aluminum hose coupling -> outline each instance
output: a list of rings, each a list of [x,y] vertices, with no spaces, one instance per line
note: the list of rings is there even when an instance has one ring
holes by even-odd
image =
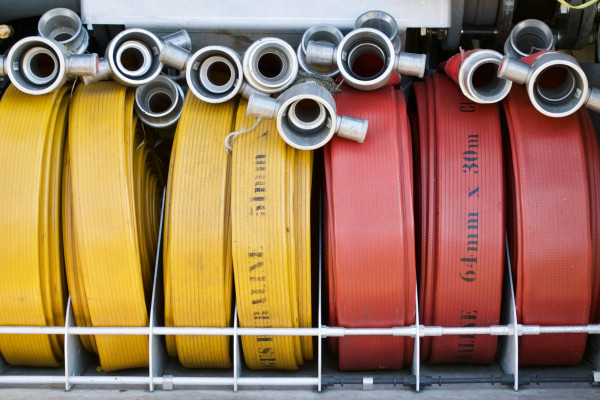
[[[466,52],[462,52],[452,57],[446,64],[445,71],[448,76],[458,83],[463,94],[472,101],[477,103],[486,104],[499,102],[507,96],[512,86],[512,82],[497,76],[498,70],[503,58],[503,55],[493,50],[483,49],[479,49]]]
[[[574,113],[584,105],[597,112],[600,110],[600,91],[596,89],[590,89],[587,78],[578,63],[573,57],[559,52],[550,51],[537,53],[519,60],[505,56],[498,71],[498,76],[526,86],[527,93],[534,107],[543,114],[552,117],[563,117]]]
[[[296,79],[298,72],[298,59],[294,50],[288,43],[278,38],[271,37],[267,37],[255,41],[245,52],[242,63],[244,76],[249,85],[258,91],[265,93],[277,93],[281,92],[290,86]]]
[[[98,54],[69,54],[64,46],[52,40],[41,37],[28,37],[20,40],[12,46],[6,57],[0,55],[0,76],[8,76],[17,89],[25,93],[36,95],[49,93],[64,85],[69,76],[88,76],[97,74],[99,62]]]
[[[328,43],[310,41],[307,47],[306,56],[309,64],[328,65],[337,65],[344,80],[351,86],[360,90],[375,90],[385,85],[389,80],[394,72],[412,76],[424,77],[426,62],[426,55],[401,52],[397,54],[394,46],[386,34],[379,30],[371,28],[361,28],[348,33],[338,46]]]
[[[145,84],[156,78],[163,69],[163,63],[158,59],[163,47],[170,43],[184,48],[191,49],[191,40],[187,31],[182,30],[160,38],[145,29],[133,28],[122,31],[111,40],[106,50],[105,61],[100,62],[97,75],[83,80],[85,84],[112,78],[119,83],[126,86],[137,87]]]
[[[383,11],[377,10],[369,11],[362,14],[356,19],[354,29],[368,28],[372,28],[380,31],[385,34],[392,43],[397,53],[401,51],[401,40],[400,40],[398,27],[396,19],[391,15]]]
[[[322,147],[330,141],[334,134],[347,139],[362,143],[365,139],[368,128],[368,121],[346,116],[338,116],[336,112],[336,105],[333,97],[329,91],[315,81],[307,81],[293,86],[285,91],[276,99],[264,94],[255,92],[250,95],[246,114],[269,119],[276,118],[278,131],[283,140],[292,147],[302,150],[311,150]]]
[[[504,51],[505,55],[518,59],[525,57],[537,52],[544,51],[550,51],[554,50],[553,34],[549,26],[541,21],[534,19],[528,19],[520,22],[514,26],[504,44]]]
[[[340,30],[330,25],[323,24],[313,26],[306,31],[303,35],[300,43],[297,49],[298,64],[303,71],[310,74],[319,75],[324,75],[330,78],[334,78],[339,74],[339,70],[334,64],[328,65],[313,64],[308,62],[306,55],[308,45],[310,41],[318,42],[322,42],[338,46],[343,39],[343,35]]]
[[[192,54],[187,50],[172,44],[166,44],[160,54],[160,60],[167,65],[180,70],[184,70],[188,86],[195,96],[208,103],[222,103],[231,99],[241,92],[244,97],[249,98],[251,89],[244,81],[241,59],[237,52],[227,47],[219,46],[208,46]]]
[[[162,129],[170,127],[178,121],[183,111],[184,95],[182,88],[169,77],[162,75],[156,78],[152,81],[137,88],[135,94],[135,106],[136,112],[142,122],[151,127]]]
[[[56,8],[50,10],[43,14],[38,23],[38,32],[41,37],[50,39],[64,46],[68,53],[83,54],[87,49],[89,42],[89,36],[86,30],[83,26],[80,17],[73,11],[66,8]]]

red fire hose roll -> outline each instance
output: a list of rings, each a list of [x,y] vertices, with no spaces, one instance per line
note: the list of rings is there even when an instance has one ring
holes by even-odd
[[[369,119],[369,131],[363,145],[335,137],[325,149],[326,190],[327,194],[327,242],[328,280],[330,304],[330,325],[352,328],[396,327],[415,324],[415,291],[416,283],[412,186],[412,161],[410,131],[403,94],[389,86],[374,92],[359,92],[345,86],[342,92],[335,97],[340,114]],[[347,336],[333,342],[339,354],[339,366],[341,370],[400,368],[411,360],[413,355],[413,339],[388,336]]]
[[[550,118],[538,113],[530,103],[524,88],[514,86],[504,103],[510,136],[510,152],[508,231],[513,277],[516,281],[516,302],[518,322],[529,325],[585,325],[589,322],[592,291],[592,254],[589,185],[584,144],[580,121],[575,115],[562,118]],[[520,365],[545,365],[574,364],[580,361],[585,350],[586,334],[546,334],[538,336],[521,336],[519,345]]]
[[[434,74],[423,82],[414,84],[419,126],[414,128],[416,157],[417,197],[418,254],[420,269],[419,285],[421,323],[428,326],[463,327],[484,327],[498,324],[500,315],[504,254],[504,192],[500,118],[498,106],[494,104],[478,104],[467,99],[453,81],[441,74]],[[422,356],[435,363],[492,363],[496,352],[498,337],[485,335],[453,335],[423,339]]]

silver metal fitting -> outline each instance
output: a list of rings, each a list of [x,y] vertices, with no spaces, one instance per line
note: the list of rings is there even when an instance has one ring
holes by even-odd
[[[53,40],[63,45],[69,53],[82,54],[86,51],[89,43],[89,36],[86,30],[83,26],[80,17],[73,11],[66,8],[56,8],[50,10],[43,14],[38,23],[38,31],[40,36],[46,38]]]
[[[111,75],[114,80],[126,86],[136,87],[147,83],[158,77],[164,65],[159,61],[159,56],[163,43],[160,39],[150,32],[146,30],[137,28],[133,28],[121,32],[112,39],[107,48],[105,57],[110,65]]]
[[[111,75],[111,71],[110,66],[107,60],[103,57],[99,59],[98,64],[98,68],[95,74],[88,76],[82,76],[82,80],[85,86],[89,84],[109,79]]]
[[[504,53],[513,58],[519,59],[537,52],[554,50],[553,34],[550,28],[546,24],[539,20],[533,19],[528,19],[520,22],[513,27],[504,45]]]
[[[588,81],[582,69],[573,58],[565,54],[557,52],[549,52],[540,55],[529,65],[521,61],[505,56],[498,71],[498,77],[508,79],[516,83],[525,85],[530,99],[534,107],[543,114],[552,117],[563,117],[574,113],[589,100],[590,95]]]
[[[343,40],[343,34],[336,28],[330,25],[322,24],[324,25],[316,25],[308,29],[303,36],[300,44],[297,49],[298,62],[301,69],[308,73],[328,76],[332,78],[339,74],[339,70],[334,63],[334,58],[335,52],[331,53],[330,57],[325,65],[317,63],[313,64],[307,58],[306,54],[309,43],[323,43],[331,45],[335,48]]]
[[[229,48],[221,46],[209,46],[200,50],[190,57],[186,67],[186,79],[189,87],[195,96],[206,102],[213,103],[220,103],[228,101],[238,94],[242,89],[244,78],[241,60],[239,55],[233,50]],[[248,87],[244,92],[248,92]]]
[[[586,107],[587,108],[598,113],[600,113],[600,89],[596,88],[590,88],[589,95],[585,105]]]
[[[401,50],[401,44],[397,22],[393,16],[383,11],[376,10],[366,12],[359,16],[355,22],[355,29],[366,28],[371,28],[376,29],[385,34],[392,43],[397,53]]]
[[[393,44],[385,34],[379,30],[371,28],[359,28],[347,34],[337,47],[330,44],[310,41],[307,47],[306,55],[309,62],[315,64],[326,64],[331,61],[336,64],[345,80],[350,86],[362,90],[375,90],[386,84],[391,77],[394,71],[413,76],[423,77],[426,65],[426,56],[421,54],[401,53],[396,54]]]
[[[185,70],[189,59],[191,55],[190,51],[183,48],[174,44],[169,43],[165,43],[160,52],[159,57],[159,61],[169,66],[179,70]]]
[[[8,67],[6,64],[6,59],[4,55],[0,55],[0,77],[2,77],[6,76]]]
[[[298,62],[296,54],[292,47],[286,42],[280,39],[271,37],[256,40],[246,51],[243,58],[243,72],[247,81],[251,86],[260,91],[266,93],[277,93],[283,91],[292,84],[296,77],[298,72]]]
[[[134,87],[140,86],[151,81],[159,75],[163,67],[161,59],[162,48],[168,44],[179,47],[185,51],[191,49],[191,39],[186,31],[179,31],[159,39],[156,35],[144,29],[134,28],[125,30],[113,38],[107,48],[105,57],[108,61],[113,79],[124,85]]]
[[[335,133],[342,137],[363,143],[368,127],[368,121],[347,117],[341,117],[336,115],[336,105],[332,95],[318,83],[311,81],[307,81],[293,86],[280,95],[278,99],[271,98],[264,94],[252,93],[250,97],[246,114],[266,118],[276,118],[278,131],[283,140],[291,146],[301,150],[312,150],[323,146],[330,141]]]
[[[40,37],[28,37],[19,41],[12,46],[4,62],[4,71],[0,71],[8,75],[11,81],[19,90],[32,95],[39,95],[51,92],[62,86],[70,75],[93,75],[97,73],[98,63],[98,54],[87,54],[68,56],[64,47],[52,40]]]
[[[171,79],[165,76],[159,76],[152,81],[137,88],[135,95],[135,104],[136,112],[141,120],[148,125],[157,128],[166,128],[176,123],[182,114],[184,99],[184,93],[180,86]]]
[[[473,102],[484,104],[499,102],[507,96],[512,86],[512,82],[506,79],[497,77],[498,69],[503,58],[501,54],[493,50],[481,49],[468,54],[461,62],[458,73],[458,82],[463,94]]]

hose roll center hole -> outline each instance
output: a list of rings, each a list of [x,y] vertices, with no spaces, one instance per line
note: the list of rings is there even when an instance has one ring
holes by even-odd
[[[372,43],[363,43],[356,46],[349,52],[348,59],[348,65],[352,73],[359,79],[371,79],[376,77],[381,74],[385,67],[386,56],[380,46]]]
[[[260,56],[258,63],[258,72],[262,75],[267,78],[274,78],[280,75],[283,71],[283,61],[280,56],[272,52],[268,52]]]

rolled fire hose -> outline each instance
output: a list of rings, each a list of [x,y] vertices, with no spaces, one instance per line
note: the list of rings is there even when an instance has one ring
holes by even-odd
[[[529,325],[584,325],[589,322],[592,291],[592,255],[590,225],[590,210],[586,164],[586,153],[580,125],[575,117],[551,118],[535,111],[523,87],[514,87],[504,102],[511,145],[506,149],[510,154],[508,181],[508,231],[513,277],[516,282],[516,304],[518,322]],[[575,364],[582,360],[587,334],[548,334],[537,336],[522,336],[519,345],[519,358],[521,365],[546,365]]]
[[[0,212],[0,236],[3,248],[0,257],[0,298],[0,325],[43,326],[64,326],[66,299],[60,230],[60,186],[63,148],[69,99],[66,88],[45,95],[35,96],[24,94],[11,85],[6,91],[0,103],[0,137],[3,144],[0,148],[0,180],[3,184]],[[59,366],[63,357],[63,340],[61,335],[0,335],[0,352],[8,364],[51,367]]]
[[[165,321],[167,326],[184,326],[229,327],[231,322],[232,286],[231,235],[229,202],[230,196],[230,156],[224,149],[224,139],[232,131],[236,109],[235,102],[231,101],[220,104],[210,104],[188,95],[177,129],[171,159],[167,193],[164,248]],[[193,368],[227,368],[231,366],[230,349],[230,336],[166,336],[170,356],[177,356],[184,367]]]
[[[419,127],[414,127],[417,158],[416,167],[420,184],[417,188],[417,217],[419,230],[420,298],[421,323],[427,326],[470,327],[499,325],[504,261],[504,195],[502,149],[499,108],[493,104],[478,104],[465,97],[458,86],[446,76],[434,74],[423,83],[414,83]],[[498,337],[485,335],[451,335],[423,339],[422,356],[434,363],[491,363],[495,358]]]
[[[312,152],[298,150],[286,145],[277,132],[276,121],[261,121],[255,129],[239,135],[233,143],[231,205],[232,233],[232,250],[239,323],[241,327],[308,327],[312,325],[311,306],[310,202],[312,177]],[[305,361],[312,359],[312,337],[266,336],[243,336],[241,341],[246,364],[250,369],[276,369],[295,370]],[[236,114],[236,131],[253,126],[256,118],[245,116],[246,104],[242,101]]]
[[[583,137],[586,154],[586,160],[588,179],[588,187],[590,210],[590,221],[592,245],[592,297],[590,313],[590,323],[596,323],[600,322],[600,150],[594,125],[587,110],[579,110],[575,115],[579,123]]]
[[[353,328],[400,327],[415,323],[415,292],[416,286],[415,253],[415,236],[413,214],[412,158],[410,132],[403,93],[390,87],[371,92],[359,92],[346,86],[335,98],[340,111],[347,115],[368,120],[370,133],[362,144],[335,138],[325,148],[325,167],[327,194],[327,261],[330,308],[329,325]],[[339,355],[339,367],[343,370],[376,369],[397,369],[412,361],[414,339],[388,336],[350,336],[331,342]]]
[[[114,326],[137,327],[148,325],[148,313],[160,218],[160,195],[164,186],[164,179],[151,144],[146,142],[134,111],[134,92],[114,82],[102,82],[88,86],[79,86],[73,95],[69,121],[69,160],[65,175],[67,181],[64,189],[66,201],[63,226],[67,277],[77,326],[91,326],[108,327]],[[98,335],[81,340],[87,350],[98,352],[102,369],[106,371],[148,366],[148,336]]]

